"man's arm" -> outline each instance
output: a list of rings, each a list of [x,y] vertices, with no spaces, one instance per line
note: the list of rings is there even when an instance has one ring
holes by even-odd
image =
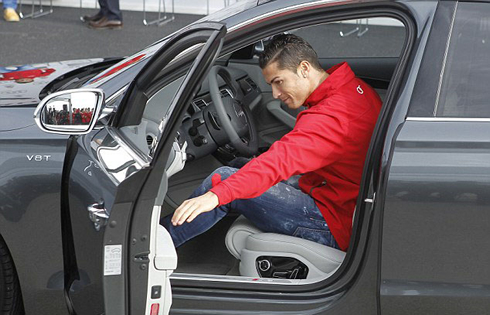
[[[191,221],[198,215],[204,212],[210,211],[217,206],[227,204],[236,199],[245,199],[257,197],[279,182],[294,175],[313,171],[332,163],[342,156],[344,137],[347,128],[342,119],[323,113],[313,112],[303,116],[297,123],[294,129],[280,140],[275,142],[268,151],[253,159],[243,167],[224,181],[216,184],[209,192],[199,197],[187,200],[175,211],[172,221],[176,226]]]
[[[252,160],[234,174],[224,181],[216,185],[211,190],[219,197],[219,205],[227,204],[236,199],[245,199],[257,197],[279,182],[289,178],[294,175],[306,173],[317,170],[334,162],[342,156],[347,125],[344,120],[324,113],[313,112],[303,116],[297,123],[294,129],[280,140],[275,142],[267,152]]]

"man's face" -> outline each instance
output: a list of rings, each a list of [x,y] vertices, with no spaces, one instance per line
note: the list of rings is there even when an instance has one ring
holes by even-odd
[[[272,89],[273,97],[282,101],[291,109],[296,109],[303,105],[310,94],[310,87],[309,80],[301,75],[300,67],[294,72],[289,69],[280,69],[277,61],[266,66],[262,71],[264,77],[267,83],[271,85]]]

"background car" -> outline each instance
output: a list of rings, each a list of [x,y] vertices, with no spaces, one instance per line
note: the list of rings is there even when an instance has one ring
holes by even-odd
[[[289,0],[285,1],[241,1],[219,13],[208,17],[123,60],[93,60],[56,78],[32,90],[31,94],[2,100],[0,111],[0,218],[2,267],[0,271],[0,296],[6,313],[46,313],[95,314],[277,314],[482,314],[489,308],[487,266],[489,258],[486,234],[489,222],[487,194],[489,184],[488,147],[489,112],[485,96],[488,61],[488,3],[445,1],[380,1],[346,2]],[[161,216],[171,213],[211,171],[236,159],[261,153],[292,128],[297,114],[273,98],[258,66],[257,55],[269,37],[282,32],[293,32],[313,43],[324,69],[346,60],[357,75],[375,88],[383,99],[383,106],[366,160],[349,249],[345,254],[298,239],[264,234],[231,215],[212,229],[175,251],[167,232],[158,224]],[[229,114],[232,128],[225,127]],[[43,99],[34,113],[38,99]],[[33,114],[41,130],[34,124]]]

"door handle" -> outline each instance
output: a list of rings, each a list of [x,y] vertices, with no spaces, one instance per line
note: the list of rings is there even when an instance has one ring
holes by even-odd
[[[99,202],[88,206],[89,217],[92,222],[93,222],[95,230],[99,232],[102,227],[106,226],[109,218],[109,215],[107,211],[104,206],[104,202]]]

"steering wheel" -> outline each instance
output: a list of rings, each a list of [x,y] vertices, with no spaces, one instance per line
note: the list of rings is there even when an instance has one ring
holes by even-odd
[[[220,129],[224,130],[229,141],[236,150],[241,154],[245,156],[252,156],[258,153],[258,136],[257,131],[250,108],[243,103],[244,95],[239,85],[232,77],[227,68],[219,66],[212,67],[208,76],[209,84],[210,94],[217,116]],[[222,97],[218,82],[218,75],[222,78],[228,87],[230,87],[232,96],[228,96]],[[248,132],[249,138],[245,143],[242,139]]]

